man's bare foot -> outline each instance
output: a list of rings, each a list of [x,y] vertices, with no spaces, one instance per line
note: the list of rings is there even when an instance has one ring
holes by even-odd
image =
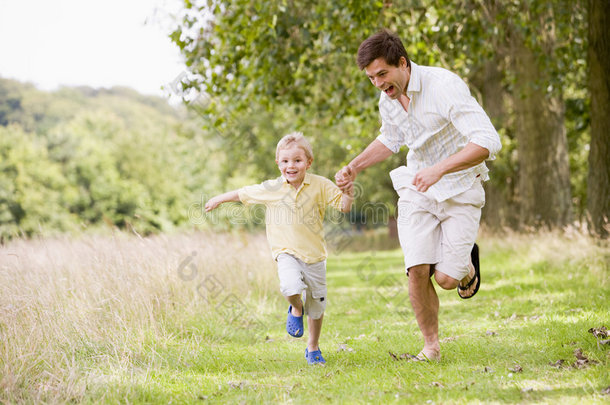
[[[458,290],[458,294],[463,298],[468,298],[472,297],[477,286],[476,279],[471,283],[470,283],[476,276],[476,272],[474,267],[471,262],[469,265],[470,270],[468,276],[461,280],[459,286]]]
[[[467,299],[473,297],[477,293],[480,286],[481,280],[480,268],[479,261],[479,252],[478,245],[475,243],[471,252],[471,261],[469,265],[469,274],[465,278],[461,280],[458,286],[458,294],[460,298]]]
[[[441,361],[441,357],[440,350],[429,350],[423,349],[417,356],[413,356],[410,361],[436,362]]]

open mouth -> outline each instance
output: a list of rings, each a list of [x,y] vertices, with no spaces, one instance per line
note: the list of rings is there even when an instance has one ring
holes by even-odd
[[[384,91],[386,94],[390,96],[391,95],[394,93],[394,86],[392,85],[390,86],[386,89]]]

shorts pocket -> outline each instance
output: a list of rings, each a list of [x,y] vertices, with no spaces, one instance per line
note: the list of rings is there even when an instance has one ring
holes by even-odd
[[[454,203],[471,205],[477,208],[482,208],[485,204],[485,193],[482,185],[480,181],[476,181],[471,188],[455,196],[451,199]]]
[[[314,290],[312,290],[311,294],[314,299],[319,301],[321,302],[325,301],[327,293],[327,288],[318,288]]]

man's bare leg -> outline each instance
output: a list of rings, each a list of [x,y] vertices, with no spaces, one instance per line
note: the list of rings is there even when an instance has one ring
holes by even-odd
[[[440,359],[440,347],[438,335],[438,323],[439,301],[437,294],[430,278],[430,265],[425,264],[412,267],[409,270],[409,297],[419,327],[424,339],[424,347],[421,353],[431,360],[436,360]]]
[[[435,272],[434,276],[437,283],[441,288],[448,290],[455,289],[459,285],[465,287],[475,275],[475,268],[471,262],[469,265],[469,274],[461,280],[457,280],[439,271]],[[468,289],[460,292],[461,296],[471,296],[476,288],[476,283],[473,283]]]

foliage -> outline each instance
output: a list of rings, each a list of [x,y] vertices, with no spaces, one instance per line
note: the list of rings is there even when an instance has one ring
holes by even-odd
[[[390,28],[403,37],[410,57],[420,64],[443,66],[458,73],[468,81],[474,94],[485,104],[489,101],[482,97],[484,65],[492,61],[501,72],[498,96],[504,100],[498,114],[492,117],[507,146],[494,164],[495,176],[494,185],[505,198],[507,207],[495,207],[510,214],[519,197],[515,195],[519,166],[515,138],[517,117],[513,107],[522,97],[514,85],[519,79],[507,40],[518,36],[534,54],[537,68],[546,75],[528,84],[551,96],[558,95],[572,102],[566,104],[569,146],[580,147],[586,142],[586,129],[575,123],[585,111],[579,108],[586,105],[584,53],[586,49],[583,2],[489,1],[472,0],[448,1],[408,0],[361,2],[335,0],[323,2],[256,1],[236,0],[223,2],[186,0],[171,38],[181,48],[191,74],[182,83],[185,92],[200,94],[209,101],[201,111],[208,118],[209,128],[220,128],[219,145],[231,154],[230,146],[246,138],[249,146],[257,143],[249,138],[255,136],[261,144],[273,144],[267,138],[277,139],[279,126],[301,129],[314,138],[317,151],[325,156],[328,174],[335,171],[373,139],[379,124],[375,108],[377,93],[355,65],[355,53],[360,42],[380,27]],[[387,171],[401,160],[383,163],[359,178],[365,191],[362,197],[388,203],[395,198],[387,181],[381,189],[378,180],[387,178]],[[581,149],[571,150],[572,184],[579,184],[588,168]],[[576,211],[580,217],[583,213],[586,187],[577,186],[574,190]],[[255,118],[267,110],[269,122],[256,133]],[[238,122],[248,121],[249,131],[241,131],[239,126],[226,127],[227,122],[236,121],[226,117],[239,117]],[[261,167],[261,161],[254,158],[247,161]],[[264,154],[264,149],[251,149],[255,155]]]
[[[313,141],[315,159],[312,171],[330,177],[373,139],[378,128],[378,118],[375,107],[378,95],[354,63],[354,56],[361,38],[375,31],[379,12],[384,6],[382,2],[313,2],[249,1],[237,0],[228,2],[186,2],[179,26],[170,36],[183,51],[190,74],[182,83],[184,93],[192,98],[190,103],[203,116],[206,130],[217,133],[216,146],[226,154],[230,162],[240,162],[257,167],[263,177],[278,174],[272,159],[275,145],[282,135],[295,130],[301,131]],[[362,177],[360,205],[368,201],[390,202],[395,198],[386,172],[404,157],[397,156],[391,161],[385,162]],[[372,187],[381,182],[384,188]],[[234,164],[228,169],[236,170]]]
[[[12,235],[30,235],[39,231],[41,227],[65,231],[75,227],[77,220],[65,207],[74,204],[77,198],[76,188],[68,182],[62,174],[61,166],[49,158],[45,145],[33,135],[25,132],[17,125],[6,127],[0,126],[0,191],[0,238]]]
[[[336,0],[308,2],[230,0],[186,1],[171,37],[185,55],[188,72],[176,81],[190,111],[174,108],[161,98],[143,96],[128,88],[94,89],[86,87],[63,88],[51,93],[39,91],[33,85],[0,79],[0,167],[0,238],[107,225],[130,228],[140,233],[157,232],[190,225],[189,210],[200,207],[210,195],[279,175],[273,156],[277,139],[290,131],[300,130],[313,141],[315,160],[311,171],[330,177],[375,138],[379,125],[376,90],[354,63],[360,41],[381,27],[388,27],[403,37],[412,60],[424,65],[441,65],[462,75],[491,116],[505,146],[492,168],[488,208],[498,225],[518,225],[518,182],[524,163],[519,156],[517,103],[522,102],[516,85],[519,79],[507,39],[518,36],[533,53],[546,81],[529,83],[548,96],[562,98],[569,151],[573,206],[579,220],[585,216],[590,118],[586,76],[583,2],[511,2],[468,0],[451,1],[408,0],[361,2]],[[404,151],[358,176],[356,214],[368,204],[381,204],[392,215],[396,196],[387,173],[403,161]],[[233,227],[228,214],[219,217],[221,227]],[[495,67],[497,76],[489,76],[489,66]]]
[[[131,228],[141,233],[169,230],[188,221],[187,208],[207,171],[193,150],[199,131],[191,139],[182,135],[181,113],[159,98],[141,96],[132,90],[119,88],[96,90],[88,88],[64,88],[53,93],[41,92],[30,86],[7,80],[0,80],[0,107],[4,124],[0,129],[0,238],[8,238],[21,234],[29,236],[43,232],[64,231],[103,225]]]

